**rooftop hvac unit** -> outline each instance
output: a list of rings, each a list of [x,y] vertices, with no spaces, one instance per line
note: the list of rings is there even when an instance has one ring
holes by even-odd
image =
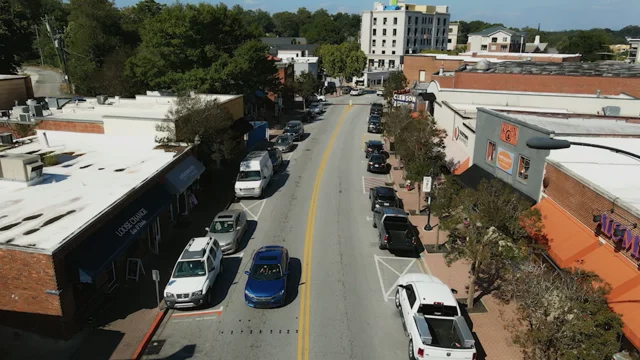
[[[1,134],[0,135],[0,145],[12,145],[13,143],[13,135],[10,133],[3,133]]]
[[[30,109],[29,106],[16,106],[14,107],[13,108],[13,114],[26,114],[30,113]]]
[[[620,116],[621,110],[622,109],[618,106],[607,106],[603,107],[603,112],[605,116]]]
[[[24,114],[19,114],[19,116],[18,120],[21,122],[31,122],[32,120],[31,114],[27,113],[22,113]]]
[[[97,98],[97,103],[100,105],[105,105],[108,98],[108,96],[104,95],[98,95]]]
[[[36,105],[31,105],[30,108],[31,112],[30,112],[32,116],[37,117],[42,117],[43,115],[43,109],[41,105],[39,104],[34,104]]]

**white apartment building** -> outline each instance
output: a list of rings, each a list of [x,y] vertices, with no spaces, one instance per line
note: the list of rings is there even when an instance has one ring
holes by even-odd
[[[402,70],[403,54],[415,54],[425,49],[446,50],[447,48],[450,17],[448,6],[439,6],[408,4],[401,0],[390,0],[390,5],[385,5],[380,2],[374,3],[373,10],[362,12],[360,39],[361,48],[368,58],[367,69],[365,69],[364,82],[369,85],[379,85],[390,71]]]
[[[627,38],[627,40],[630,46],[628,52],[627,62],[632,63],[640,63],[640,57],[638,53],[638,51],[640,47],[640,38]]]
[[[525,40],[525,34],[521,33],[502,27],[492,27],[476,33],[468,34],[467,52],[479,52],[483,51],[494,52],[524,52]]]
[[[451,22],[449,26],[447,50],[452,51],[456,49],[458,45],[457,41],[459,33],[459,23],[457,22]]]

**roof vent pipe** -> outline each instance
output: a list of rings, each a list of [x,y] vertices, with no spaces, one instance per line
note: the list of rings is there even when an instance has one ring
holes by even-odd
[[[601,92],[598,88],[598,90],[596,90],[596,96],[599,97],[600,97]]]
[[[51,147],[50,146],[46,132],[43,132],[43,136],[45,141],[45,143],[47,147]]]

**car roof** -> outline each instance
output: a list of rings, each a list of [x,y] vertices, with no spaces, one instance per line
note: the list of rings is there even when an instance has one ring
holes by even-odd
[[[383,107],[383,104],[379,103],[375,103],[371,104],[371,107]]]
[[[266,246],[257,250],[254,259],[254,264],[279,264],[286,250],[283,246]]]
[[[403,209],[392,207],[384,207],[380,209],[382,211],[384,215],[393,215],[404,216],[408,216],[408,215]]]
[[[380,195],[395,195],[395,189],[394,189],[390,187],[384,187],[380,186],[375,188],[376,193]]]
[[[212,237],[199,237],[197,238],[192,238],[183,251],[179,259],[180,260],[201,260],[205,257],[208,247],[212,245],[216,240]]]
[[[368,143],[366,144],[371,145],[383,145],[383,143],[379,140],[370,140],[366,142]]]
[[[301,125],[302,123],[301,121],[297,120],[293,120],[291,121],[290,121],[286,124],[289,125]]]
[[[220,212],[215,216],[214,220],[232,219],[238,216],[241,212],[241,210],[226,210]]]
[[[385,161],[386,159],[383,155],[379,154],[373,154],[370,156],[370,160],[373,161],[379,160],[380,161]]]

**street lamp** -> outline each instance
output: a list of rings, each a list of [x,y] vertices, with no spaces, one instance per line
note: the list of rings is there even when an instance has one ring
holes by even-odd
[[[432,165],[430,172],[430,176],[428,192],[427,209],[428,213],[427,214],[427,222],[423,229],[426,231],[432,231],[433,229],[432,225],[430,224],[431,214],[431,194],[433,183],[433,167]],[[419,188],[415,190],[419,191]]]
[[[527,147],[533,149],[550,150],[554,150],[570,148],[572,146],[580,146],[596,148],[612,151],[612,152],[628,156],[640,161],[640,155],[636,154],[623,150],[607,146],[602,145],[578,142],[574,142],[566,140],[549,138],[543,137],[534,137],[527,140],[526,143]]]

